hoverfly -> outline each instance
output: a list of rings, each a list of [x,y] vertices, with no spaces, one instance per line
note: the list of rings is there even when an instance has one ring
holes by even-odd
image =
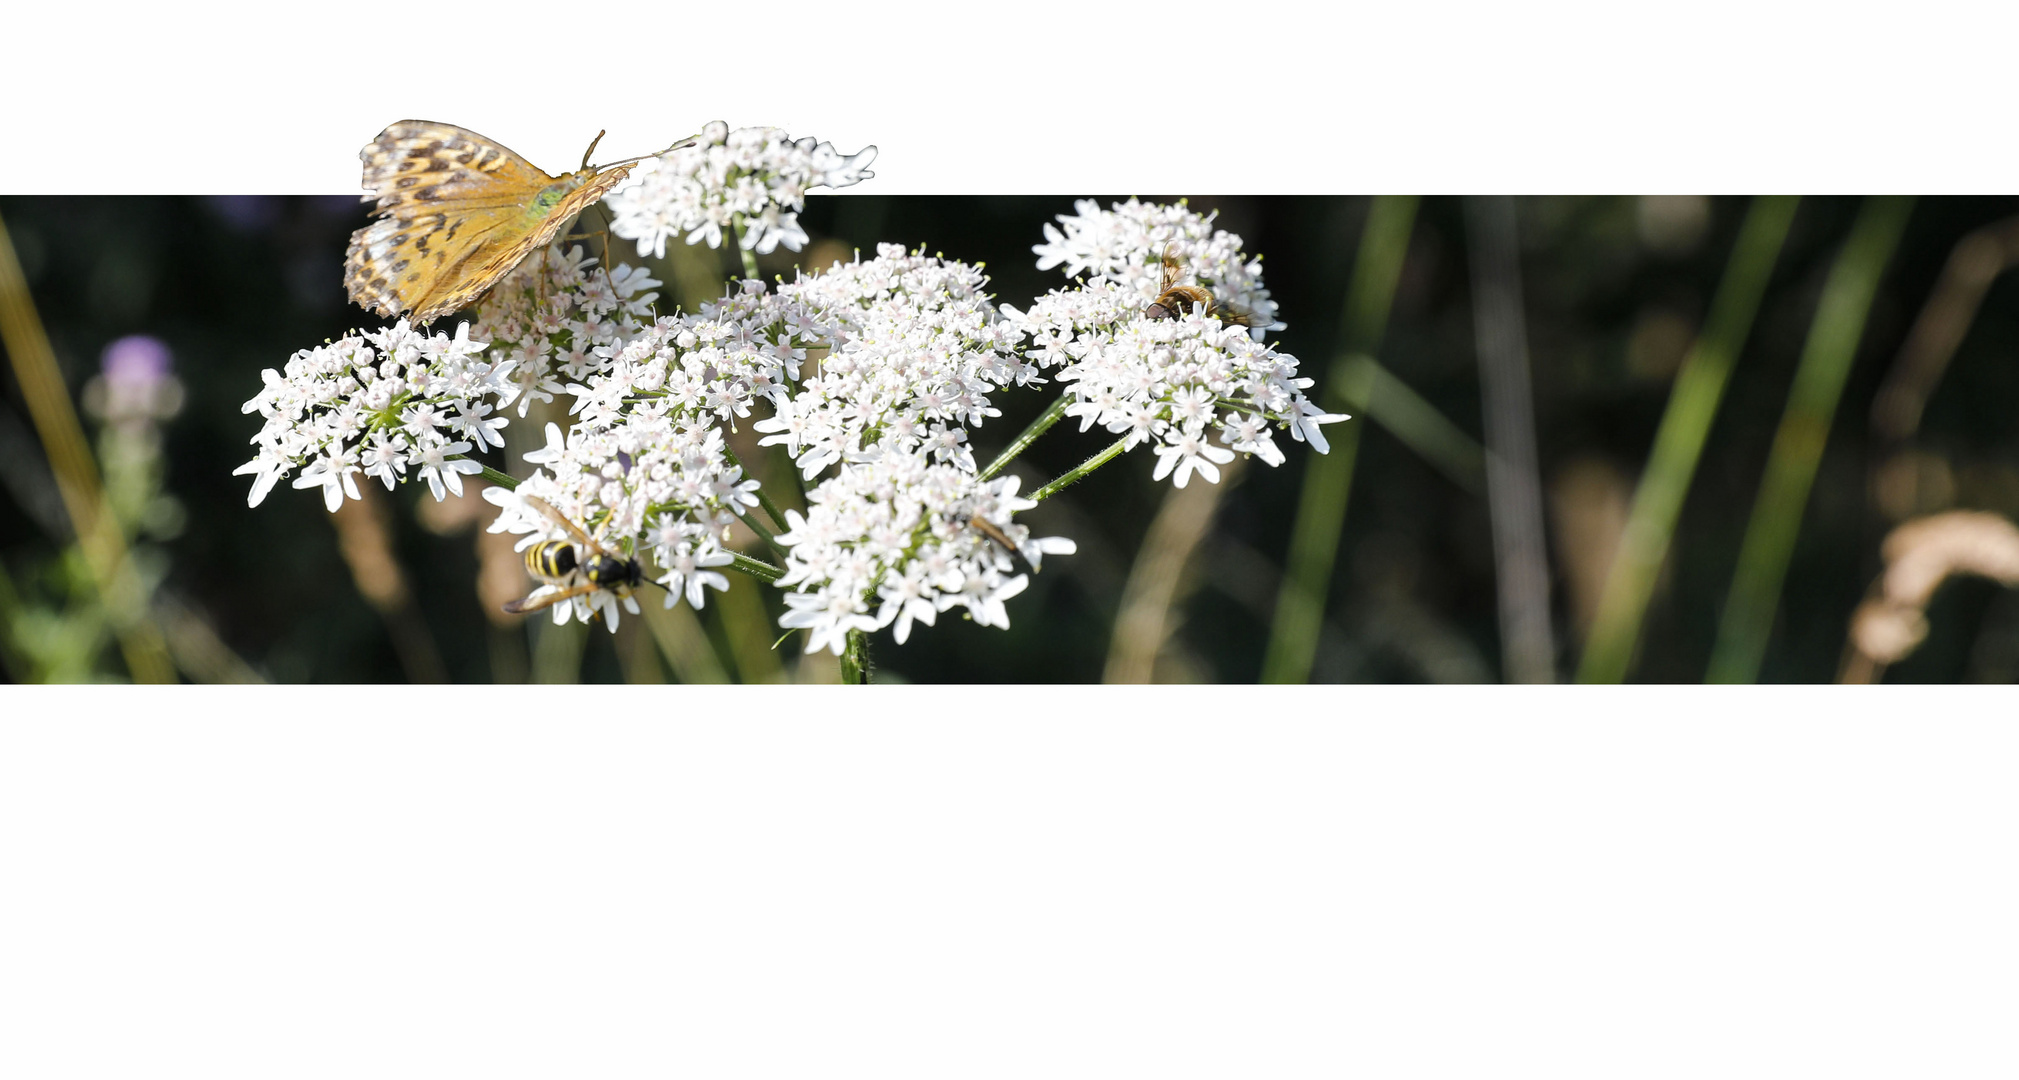
[[[525,563],[529,573],[546,584],[556,587],[555,591],[531,596],[504,604],[507,614],[525,614],[602,589],[626,598],[645,581],[640,561],[605,545],[598,536],[592,536],[540,498],[522,495],[523,500],[569,533],[571,540],[542,540],[525,551]]]
[[[1170,252],[1175,242],[1167,245],[1161,257],[1162,273],[1158,296],[1145,311],[1146,318],[1155,320],[1172,319],[1197,309],[1209,316],[1217,318],[1224,324],[1251,327],[1257,324],[1251,313],[1218,303],[1209,291],[1198,285],[1179,284],[1179,279],[1185,275],[1185,263]]]

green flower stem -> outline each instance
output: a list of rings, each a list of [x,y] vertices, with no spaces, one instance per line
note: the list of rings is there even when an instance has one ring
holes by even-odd
[[[750,515],[743,513],[732,508],[732,513],[765,543],[768,548],[776,555],[782,558],[786,555],[785,549],[770,532],[765,529]]]
[[[756,492],[760,504],[772,521],[775,527],[785,527],[786,521],[784,516],[760,484]],[[724,439],[723,450],[726,460],[737,467],[746,477],[751,476],[750,470],[746,468]],[[752,524],[754,531],[756,526]]]
[[[1913,197],[1875,196],[1868,198],[1826,280],[1750,518],[1708,670],[1707,682],[1750,683],[1758,677],[1805,507],[1843,389],[1863,333],[1880,276],[1897,245],[1913,205]]]
[[[1704,328],[1678,372],[1606,580],[1575,678],[1582,683],[1618,683],[1630,670],[1659,572],[1670,548],[1676,524],[1733,367],[1743,348],[1799,203],[1796,196],[1757,197],[1750,206],[1716,294]]]
[[[754,559],[737,552],[729,551],[733,561],[730,567],[767,582],[777,581],[784,576],[785,570],[762,561]]]
[[[1056,423],[1064,414],[1074,396],[1069,392],[1063,395],[1027,426],[1006,449],[979,474],[978,479],[985,480],[992,478],[1033,443],[1043,433]]]
[[[1261,676],[1266,683],[1305,683],[1310,677],[1350,492],[1363,422],[1343,426],[1331,438],[1331,453],[1309,458]],[[1356,408],[1372,393],[1375,376],[1383,370],[1371,360],[1384,334],[1417,210],[1416,196],[1382,196],[1371,204],[1348,287],[1341,328],[1342,346],[1326,384],[1328,411],[1341,411],[1350,403]]]
[[[1089,474],[1123,452],[1128,441],[1128,436],[1124,436],[1102,451],[1091,457],[1078,466],[1032,493],[1029,498],[1040,502]]]
[[[743,218],[741,214],[737,214],[732,217],[730,228],[730,236],[741,257],[744,274],[747,279],[759,279],[760,275],[754,251],[742,245],[742,226]]]
[[[865,685],[869,683],[871,670],[867,637],[861,630],[849,630],[846,636],[846,647],[840,659],[842,683],[846,685]]]
[[[481,475],[492,484],[510,490],[516,489],[520,482],[517,478],[478,462],[482,470]],[[475,460],[463,455],[454,455],[447,460]]]

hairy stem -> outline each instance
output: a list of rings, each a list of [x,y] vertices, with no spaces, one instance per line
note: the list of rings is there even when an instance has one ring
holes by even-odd
[[[1057,422],[1064,414],[1072,398],[1071,393],[1063,395],[1027,426],[996,459],[980,472],[978,479],[985,480],[992,478],[1033,443],[1042,434]]]
[[[743,513],[732,508],[738,519],[764,542],[771,551],[782,558],[785,554],[785,550],[770,532],[765,529],[750,515]]]
[[[729,551],[733,561],[730,567],[767,582],[774,582],[784,576],[784,570],[771,564],[754,559],[737,552]]]
[[[478,462],[482,470],[480,475],[491,484],[502,487],[508,490],[514,490],[521,483],[518,479],[482,463]],[[446,460],[475,460],[463,455],[453,455]]]
[[[1040,502],[1081,479],[1123,452],[1126,448],[1129,436],[1124,436],[1102,451],[1089,458],[1080,465],[1035,491],[1029,498]]]

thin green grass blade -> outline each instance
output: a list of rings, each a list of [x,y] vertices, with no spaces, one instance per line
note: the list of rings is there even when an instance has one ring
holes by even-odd
[[[1347,408],[1357,407],[1369,420],[1379,424],[1463,490],[1476,495],[1485,493],[1485,453],[1482,444],[1438,411],[1434,405],[1372,357],[1362,354],[1348,358],[1350,377],[1342,382]]]
[[[1267,683],[1304,683],[1309,678],[1348,499],[1361,424],[1345,425],[1332,439],[1331,454],[1310,457],[1261,676]],[[1382,196],[1374,198],[1362,235],[1342,317],[1342,346],[1324,390],[1327,409],[1341,409],[1365,395],[1372,368],[1354,366],[1353,357],[1375,354],[1383,337],[1417,209],[1416,196]]]
[[[1859,343],[1882,271],[1897,245],[1913,205],[1912,196],[1872,196],[1862,208],[1847,243],[1829,273],[1794,380],[1789,400],[1769,455],[1761,487],[1747,530],[1711,659],[1707,682],[1748,683],[1757,680],[1802,517],[1839,400]]]
[[[1679,515],[1734,365],[1745,344],[1800,200],[1794,196],[1765,196],[1752,201],[1713,301],[1706,325],[1679,369],[1606,581],[1576,676],[1580,683],[1617,683],[1629,673],[1660,568],[1666,559]]]

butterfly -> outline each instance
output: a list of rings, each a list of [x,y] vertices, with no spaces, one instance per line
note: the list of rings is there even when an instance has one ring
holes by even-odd
[[[456,125],[404,119],[391,125],[360,151],[366,202],[377,197],[376,219],[352,235],[345,262],[345,282],[350,298],[367,309],[391,318],[409,311],[415,323],[426,323],[478,300],[531,253],[546,246],[569,220],[602,197],[631,172],[629,162],[592,169],[586,152],[582,169],[564,176],[551,176],[493,140]]]

